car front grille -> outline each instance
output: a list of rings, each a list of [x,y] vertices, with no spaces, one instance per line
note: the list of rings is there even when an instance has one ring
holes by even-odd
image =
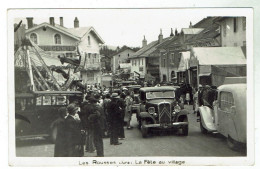
[[[162,123],[170,123],[171,121],[171,107],[170,103],[165,102],[160,104],[159,104],[158,108],[159,116],[159,122]]]

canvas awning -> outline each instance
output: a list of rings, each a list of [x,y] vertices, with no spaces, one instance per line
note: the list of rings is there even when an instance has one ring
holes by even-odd
[[[190,57],[190,52],[189,51],[187,52],[181,52],[181,57],[179,66],[177,72],[183,72],[187,70],[188,68],[189,61]]]
[[[246,63],[246,58],[241,48],[242,47],[193,47],[192,50],[193,54],[198,61],[199,61],[199,65],[245,65]]]

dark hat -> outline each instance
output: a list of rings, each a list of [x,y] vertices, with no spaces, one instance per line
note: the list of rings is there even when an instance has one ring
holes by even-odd
[[[89,102],[93,103],[97,103],[99,100],[93,97],[91,97],[87,100],[89,100]]]
[[[78,110],[78,109],[75,104],[69,104],[67,107],[68,112],[71,113],[72,113]]]
[[[67,108],[66,107],[62,107],[58,109],[58,112],[60,117],[64,117],[65,116],[67,112]]]
[[[118,93],[112,93],[111,97],[114,98],[119,98]]]

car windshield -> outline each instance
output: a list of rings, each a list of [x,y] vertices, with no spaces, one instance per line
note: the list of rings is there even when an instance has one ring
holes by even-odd
[[[146,98],[149,99],[164,98],[174,98],[175,96],[174,91],[157,91],[155,92],[147,92],[146,94]]]

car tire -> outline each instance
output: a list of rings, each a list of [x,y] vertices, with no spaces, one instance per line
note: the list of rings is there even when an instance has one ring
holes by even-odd
[[[202,134],[207,134],[208,133],[207,129],[204,128],[202,122],[201,115],[200,118],[200,129]]]
[[[149,128],[143,126],[147,124],[147,121],[146,120],[142,120],[141,125],[141,130],[142,136],[143,138],[147,138],[148,134]]]
[[[229,136],[227,138],[227,143],[229,148],[235,151],[238,151],[238,146],[239,148],[238,142],[237,142]]]
[[[188,125],[187,125],[183,127],[182,128],[182,135],[184,136],[188,136]],[[188,122],[188,120],[189,119],[185,118],[184,117],[183,122]]]

